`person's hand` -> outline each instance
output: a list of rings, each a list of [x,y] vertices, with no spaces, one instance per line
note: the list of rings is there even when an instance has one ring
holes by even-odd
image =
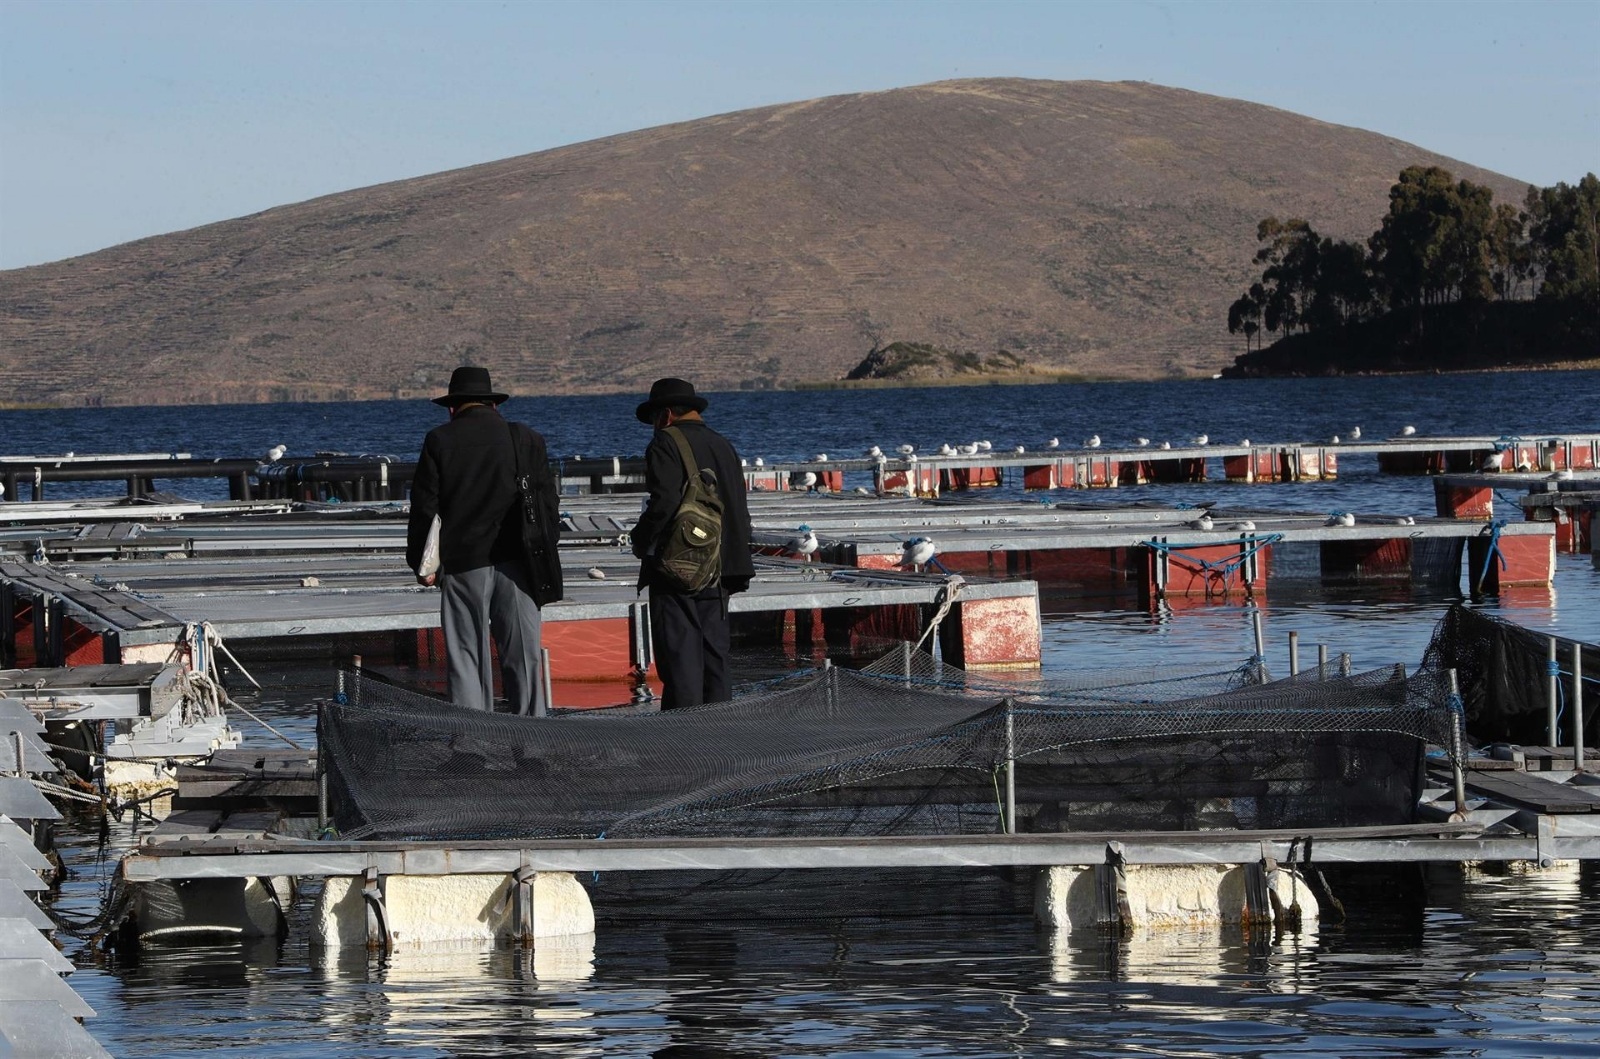
[[[436,584],[437,578],[437,573],[430,573],[430,574],[417,576],[418,583],[423,586],[432,587]]]

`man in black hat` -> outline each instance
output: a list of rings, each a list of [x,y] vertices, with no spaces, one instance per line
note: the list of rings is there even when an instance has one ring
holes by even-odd
[[[494,707],[490,637],[500,652],[503,690],[513,713],[544,712],[539,607],[562,597],[562,581],[556,546],[559,535],[559,503],[542,436],[521,424],[508,423],[497,410],[508,395],[494,391],[486,368],[463,366],[453,371],[446,394],[433,400],[448,410],[450,420],[427,434],[412,484],[407,543],[407,565],[418,572],[435,514],[440,520],[438,573],[417,574],[420,583],[441,588],[441,621],[445,640],[449,694],[455,705],[488,711]],[[516,479],[519,463],[536,497],[542,548],[531,557],[523,539],[524,510]]]
[[[730,696],[728,596],[747,589],[754,572],[750,551],[751,531],[741,459],[729,441],[706,425],[701,416],[708,404],[685,379],[667,378],[654,382],[647,400],[636,407],[636,418],[657,428],[645,454],[648,503],[632,534],[633,553],[641,559],[640,588],[648,587],[653,646],[657,671],[664,684],[662,710],[728,700]],[[702,468],[714,472],[722,507],[721,577],[699,592],[685,593],[665,582],[655,558],[664,530],[670,526],[684,493],[686,475]],[[680,428],[699,466],[688,470],[674,440],[664,432],[669,427]]]

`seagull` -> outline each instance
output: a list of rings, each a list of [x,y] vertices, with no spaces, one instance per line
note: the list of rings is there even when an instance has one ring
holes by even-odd
[[[1242,532],[1250,532],[1256,529],[1254,522],[1249,520],[1246,520],[1233,524],[1230,528],[1235,531]]]
[[[761,457],[756,457],[754,460],[754,466],[758,468],[764,467],[764,459]]]
[[[799,535],[789,540],[786,546],[786,551],[790,554],[798,557],[807,560],[818,550],[819,542],[812,528],[808,525],[802,524],[797,531]]]
[[[1407,526],[1411,526],[1415,525],[1415,518],[1412,516],[1403,516],[1397,520],[1397,524]]]
[[[940,445],[939,454],[942,456],[953,456],[957,454],[955,448],[948,443],[944,443]]]
[[[1048,449],[1058,449],[1060,444],[1058,437],[1052,437],[1046,442],[1045,447]]]
[[[1147,447],[1150,443],[1150,439],[1146,437],[1137,437],[1135,440],[1135,445],[1139,447]]]
[[[1193,443],[1198,446],[1206,446],[1209,442],[1209,436],[1203,433],[1193,438]]]
[[[914,454],[915,450],[915,446],[908,443],[899,446],[897,451],[904,456],[909,456]]]
[[[870,490],[863,486],[858,486],[853,491],[858,495],[862,495],[864,496],[871,495]]]
[[[819,453],[812,458],[812,462],[821,463],[828,462],[829,457],[827,453]]]
[[[1026,453],[1026,449],[1024,445],[1019,444],[1014,447],[1014,452],[1019,455]]]
[[[1188,523],[1189,527],[1204,531],[1209,531],[1213,529],[1214,522],[1209,513],[1203,513],[1197,518]]]
[[[1411,425],[1407,425],[1402,428],[1400,432],[1402,436],[1410,436],[1416,434],[1416,428]]]
[[[974,443],[978,451],[988,452],[992,450],[992,443],[988,440],[980,440]]]
[[[1349,432],[1349,436],[1352,441],[1358,440],[1362,437],[1360,425],[1354,425]]]
[[[902,565],[908,565],[919,571],[925,566],[931,563],[936,563],[937,547],[931,539],[923,536],[918,536],[905,541],[902,546],[903,558]]]
[[[1353,513],[1343,512],[1333,512],[1325,522],[1326,526],[1350,527],[1356,525],[1356,518]]]
[[[606,574],[604,570],[599,567],[591,567],[587,570],[587,574],[590,579],[601,580],[606,579]]]
[[[1548,480],[1559,481],[1565,481],[1572,480],[1573,476],[1573,471],[1568,468],[1563,468],[1554,472],[1548,476]]]
[[[1164,441],[1160,443],[1160,448],[1164,450],[1169,450],[1173,447],[1169,441]]]
[[[1330,441],[1331,444],[1337,445],[1341,443],[1341,440],[1339,435],[1336,434],[1331,436]]]
[[[797,480],[800,486],[808,491],[815,491],[817,483],[817,475],[813,472],[807,471],[797,476]]]
[[[976,455],[979,450],[979,444],[976,442],[959,446],[959,450],[962,455]]]
[[[747,468],[749,465],[749,461],[745,458],[740,458],[741,468]]]
[[[1244,438],[1239,441],[1239,445],[1242,447],[1249,447],[1251,443],[1250,439]]]
[[[883,457],[883,453],[879,445],[873,445],[866,453],[867,457],[876,459]]]
[[[1497,452],[1493,452],[1486,456],[1481,465],[1481,470],[1486,471],[1498,471],[1502,469],[1502,462],[1501,453]]]
[[[1101,444],[1101,439],[1099,435],[1095,434],[1086,439],[1083,444],[1083,448],[1098,448]]]
[[[269,449],[266,454],[266,458],[267,462],[277,462],[285,455],[287,450],[284,445],[278,444]]]

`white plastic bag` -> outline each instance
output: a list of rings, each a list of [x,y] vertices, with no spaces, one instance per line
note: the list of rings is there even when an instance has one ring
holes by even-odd
[[[418,577],[425,577],[437,573],[440,563],[440,537],[441,521],[437,514],[433,519],[417,571]]]

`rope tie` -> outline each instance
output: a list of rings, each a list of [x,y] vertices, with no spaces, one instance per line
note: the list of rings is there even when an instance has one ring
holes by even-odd
[[[939,605],[929,624],[915,645],[916,649],[921,649],[948,614],[954,602],[960,595],[966,581],[959,575],[949,575],[944,580],[939,596]]]
[[[1244,545],[1238,553],[1225,559],[1206,559],[1164,541],[1148,540],[1140,543],[1171,559],[1175,557],[1198,567],[1197,573],[1205,579],[1208,597],[1218,592],[1225,595],[1231,590],[1233,577],[1249,560],[1270,545],[1283,540],[1284,534],[1274,533],[1255,537],[1242,537],[1217,541],[1218,545]]]
[[[1489,528],[1489,547],[1482,567],[1474,584],[1474,590],[1481,592],[1482,586],[1486,578],[1493,560],[1498,557],[1500,565],[1500,570],[1504,571],[1508,565],[1505,555],[1499,546],[1501,531],[1507,523],[1502,518],[1491,521]]]

